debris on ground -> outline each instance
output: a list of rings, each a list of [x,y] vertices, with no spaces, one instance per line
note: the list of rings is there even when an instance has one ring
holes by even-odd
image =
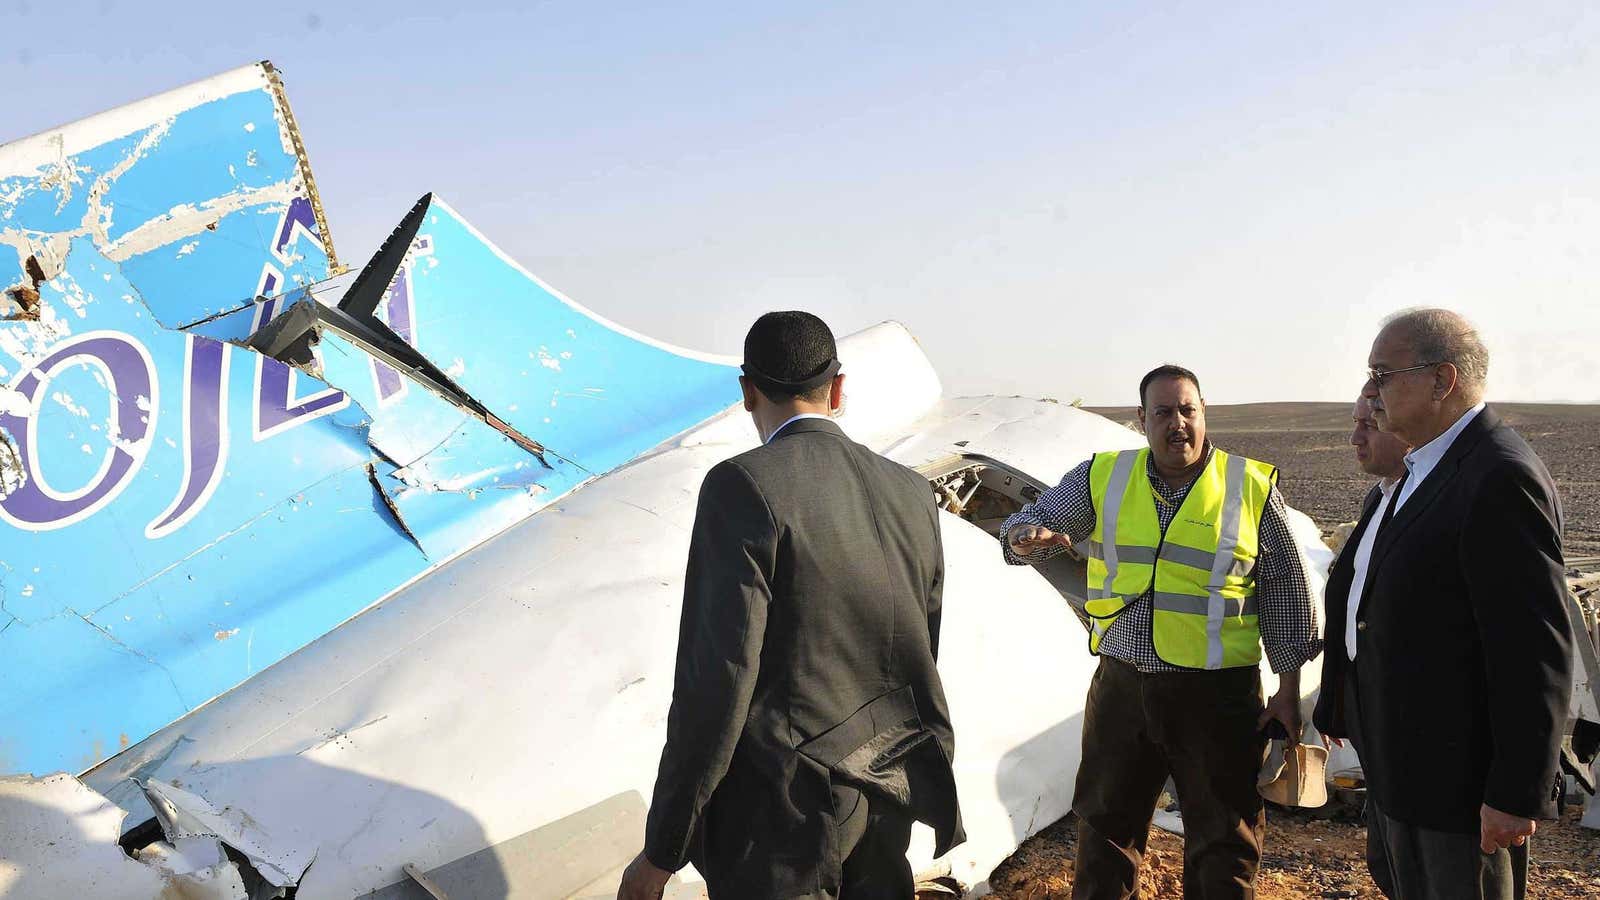
[[[1305,898],[1378,898],[1382,896],[1368,875],[1365,860],[1365,830],[1355,809],[1332,804],[1317,810],[1269,809],[1265,854],[1257,882],[1258,900],[1301,900]],[[1560,821],[1543,823],[1534,841],[1528,895],[1546,900],[1593,900],[1600,895],[1600,833],[1579,826],[1580,809],[1569,808]],[[1071,896],[1078,820],[1070,814],[1027,841],[993,873],[989,882],[996,900],[1065,900]],[[1146,863],[1141,874],[1141,896],[1160,899],[1182,897],[1183,838],[1152,827]]]

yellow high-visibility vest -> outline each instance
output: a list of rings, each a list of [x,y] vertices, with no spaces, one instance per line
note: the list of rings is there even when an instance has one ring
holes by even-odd
[[[1210,461],[1190,489],[1163,536],[1157,514],[1156,497],[1146,472],[1149,448],[1095,454],[1088,477],[1097,520],[1089,542],[1087,614],[1091,617],[1090,651],[1097,654],[1105,633],[1127,605],[1151,593],[1153,646],[1158,656],[1173,666],[1197,669],[1218,669],[1258,664],[1261,656],[1254,571],[1259,551],[1259,525],[1277,474],[1274,466],[1213,449]]]

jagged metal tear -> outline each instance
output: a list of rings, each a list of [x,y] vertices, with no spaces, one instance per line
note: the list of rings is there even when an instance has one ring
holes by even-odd
[[[324,331],[331,331],[342,336],[377,360],[505,435],[531,454],[546,468],[551,468],[545,456],[549,451],[543,445],[512,427],[450,378],[445,372],[405,341],[386,324],[369,313],[363,318],[306,299],[296,303],[255,334],[248,343],[251,349],[310,372],[315,364],[314,351]]]
[[[197,838],[214,839],[244,855],[262,878],[275,887],[288,888],[297,885],[314,860],[315,852],[296,848],[277,848],[269,835],[243,811],[228,807],[219,810],[206,800],[173,785],[150,779],[140,785],[169,841]]]

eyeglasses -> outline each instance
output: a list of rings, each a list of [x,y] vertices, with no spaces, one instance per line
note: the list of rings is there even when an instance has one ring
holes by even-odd
[[[1424,369],[1441,364],[1438,362],[1431,362],[1402,368],[1387,370],[1382,370],[1368,367],[1367,372],[1368,380],[1378,387],[1382,387],[1390,376]]]

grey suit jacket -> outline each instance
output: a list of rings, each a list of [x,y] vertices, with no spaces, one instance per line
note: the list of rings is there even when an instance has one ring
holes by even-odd
[[[952,771],[953,732],[936,666],[943,568],[937,508],[927,480],[851,441],[830,420],[804,419],[787,424],[768,444],[715,466],[702,485],[690,549],[668,733],[647,824],[646,855],[657,866],[674,871],[692,859],[716,892],[739,897],[791,896],[837,888],[842,860],[834,828],[868,792],[874,802],[896,804],[935,828],[940,855],[963,840]]]

